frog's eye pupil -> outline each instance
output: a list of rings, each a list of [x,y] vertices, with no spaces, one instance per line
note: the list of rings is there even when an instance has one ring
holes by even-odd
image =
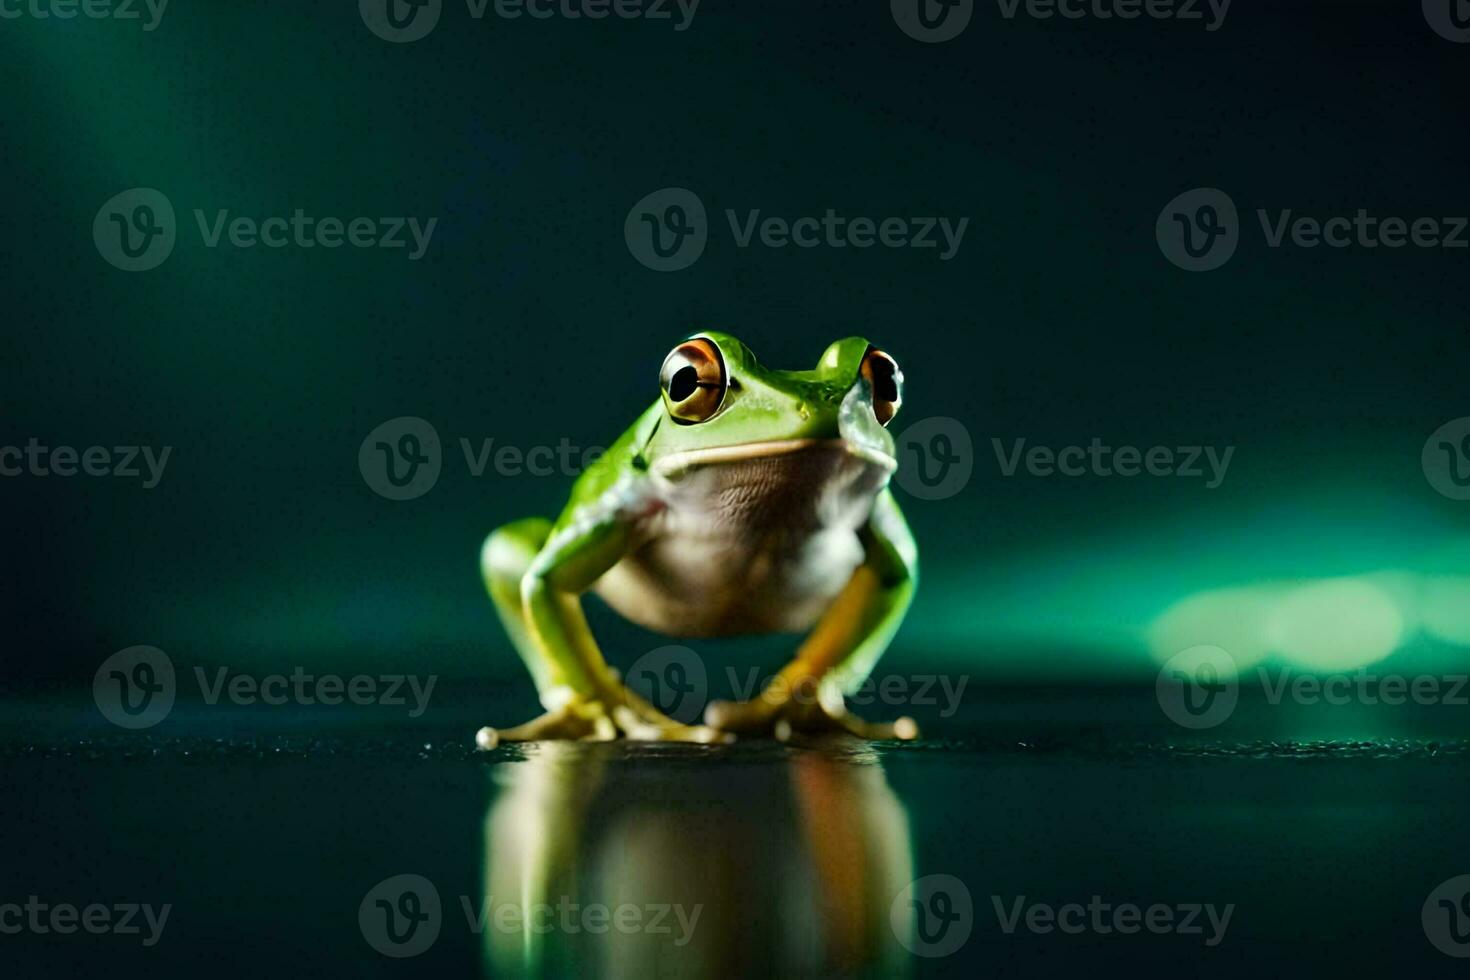
[[[873,373],[874,395],[875,399],[892,402],[898,400],[898,393],[896,381],[893,375],[891,366],[880,366],[875,363]]]
[[[874,413],[878,422],[886,426],[896,414],[902,402],[902,372],[895,360],[885,352],[870,346],[864,356],[860,370],[861,375],[871,387]]]
[[[680,344],[666,358],[660,373],[660,380],[665,406],[672,419],[679,424],[695,424],[712,418],[719,411],[731,382],[726,372],[723,356],[713,341],[700,336]]]
[[[695,392],[698,387],[698,370],[692,366],[685,366],[676,372],[670,384],[669,393],[670,399],[675,402],[682,402]]]

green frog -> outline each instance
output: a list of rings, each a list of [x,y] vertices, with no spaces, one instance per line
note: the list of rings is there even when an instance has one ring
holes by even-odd
[[[811,371],[768,370],[735,336],[707,330],[687,338],[666,355],[660,373],[661,396],[579,477],[560,517],[517,520],[490,533],[481,550],[481,572],[499,617],[534,680],[545,714],[513,728],[481,728],[476,744],[487,750],[504,741],[615,738],[722,743],[743,735],[787,738],[794,734],[845,733],[867,739],[913,739],[919,734],[911,718],[876,724],[856,717],[843,703],[867,678],[903,620],[917,586],[917,546],[888,485],[896,466],[894,441],[887,429],[902,403],[903,375],[894,357],[859,337],[832,342]],[[793,657],[749,702],[711,701],[700,724],[681,724],[625,686],[598,649],[582,609],[581,596],[590,590],[633,623],[666,635],[692,638],[768,632],[808,633]]]

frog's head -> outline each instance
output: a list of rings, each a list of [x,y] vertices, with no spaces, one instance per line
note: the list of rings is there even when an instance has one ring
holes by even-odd
[[[899,411],[904,379],[896,361],[861,337],[851,337],[831,343],[812,370],[787,371],[764,368],[746,346],[730,334],[706,331],[691,336],[668,353],[660,373],[663,415],[642,455],[656,474],[673,478],[692,468],[784,455],[815,447],[835,449],[883,473],[884,478],[896,468],[894,440],[885,428]]]

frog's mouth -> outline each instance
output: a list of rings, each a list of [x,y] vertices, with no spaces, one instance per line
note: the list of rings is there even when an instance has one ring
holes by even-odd
[[[650,468],[654,476],[663,480],[674,481],[694,470],[727,464],[769,459],[798,453],[827,451],[852,457],[859,461],[891,473],[898,467],[896,461],[881,450],[841,438],[831,439],[804,438],[799,439],[763,441],[677,452],[656,460]]]

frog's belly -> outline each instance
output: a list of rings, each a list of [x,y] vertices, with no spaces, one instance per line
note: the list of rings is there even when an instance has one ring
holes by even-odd
[[[874,497],[887,481],[887,471],[829,446],[808,451],[709,466],[686,474],[659,490],[665,507],[649,521],[646,543],[617,564],[596,584],[595,591],[627,619],[659,632],[692,637],[765,632],[797,632],[811,627],[848,581],[865,556],[857,532],[870,515]]]

